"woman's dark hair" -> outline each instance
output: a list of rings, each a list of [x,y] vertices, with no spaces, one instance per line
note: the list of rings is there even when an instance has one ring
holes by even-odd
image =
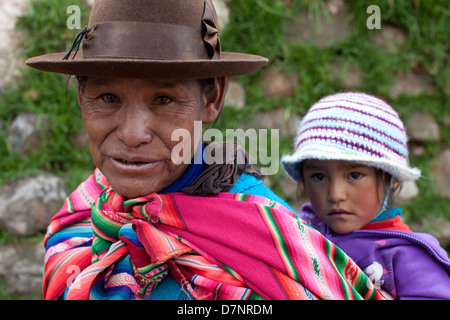
[[[75,76],[75,77],[77,80],[79,85],[86,81],[87,80],[87,76]]]
[[[216,78],[206,78],[204,79],[200,79],[199,81],[203,92],[206,93],[207,93],[214,89],[215,79]]]

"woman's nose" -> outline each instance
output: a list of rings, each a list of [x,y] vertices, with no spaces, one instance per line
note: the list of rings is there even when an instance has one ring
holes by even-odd
[[[137,147],[143,144],[150,143],[152,139],[151,120],[152,116],[150,111],[142,108],[128,108],[123,117],[123,119],[120,125],[117,129],[117,136],[126,146],[131,147]]]

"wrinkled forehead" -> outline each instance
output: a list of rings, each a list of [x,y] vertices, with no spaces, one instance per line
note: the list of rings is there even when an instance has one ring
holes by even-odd
[[[165,79],[135,78],[101,77],[78,77],[80,84],[91,86],[95,86],[108,87],[126,84],[137,84],[156,87],[165,88],[175,88],[180,86],[184,86],[200,80],[194,79]]]

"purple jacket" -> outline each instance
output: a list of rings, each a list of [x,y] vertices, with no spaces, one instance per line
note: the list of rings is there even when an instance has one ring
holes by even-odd
[[[314,213],[309,203],[302,207],[299,216],[329,239],[350,256],[368,276],[371,281],[386,294],[387,298],[404,299],[441,299],[450,300],[450,262],[447,252],[441,248],[437,239],[429,234],[407,231],[385,230],[381,229],[375,230],[357,230],[344,235],[333,235],[331,231]]]

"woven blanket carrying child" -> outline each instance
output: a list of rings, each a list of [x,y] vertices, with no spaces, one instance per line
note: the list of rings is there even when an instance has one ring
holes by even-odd
[[[355,263],[338,248],[281,205],[265,198],[240,194],[222,193],[213,197],[204,197],[201,203],[197,198],[180,193],[166,194],[154,194],[136,199],[126,199],[112,190],[99,170],[72,193],[50,225],[45,240],[47,250],[43,291],[46,299],[57,299],[61,297],[68,299],[126,299],[147,298],[159,283],[169,272],[194,299],[382,299],[381,295]]]

